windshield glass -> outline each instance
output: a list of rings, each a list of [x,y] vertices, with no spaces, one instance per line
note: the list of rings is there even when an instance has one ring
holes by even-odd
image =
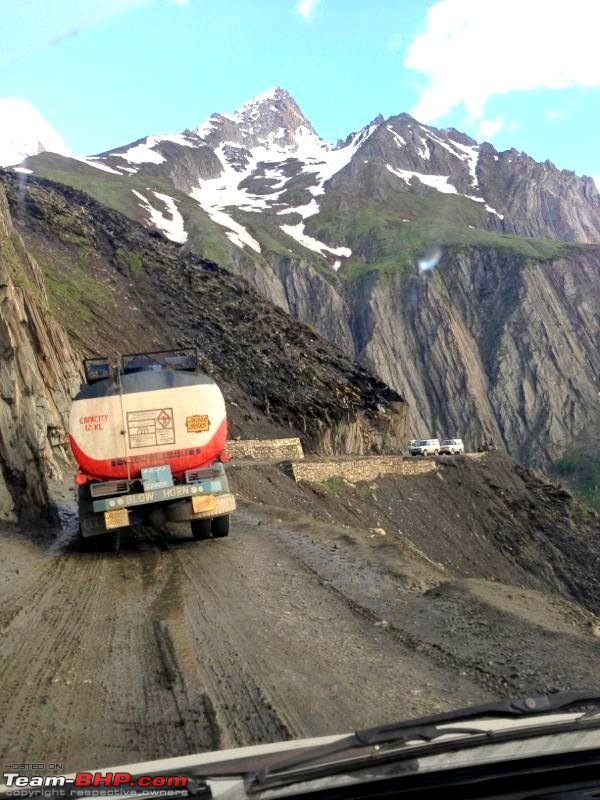
[[[30,777],[345,733],[481,703],[599,685],[600,587],[600,111],[599,4],[422,0],[106,0],[3,2],[0,36],[0,748],[7,770]]]

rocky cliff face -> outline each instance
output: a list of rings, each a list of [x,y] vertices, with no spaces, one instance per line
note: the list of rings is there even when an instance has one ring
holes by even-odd
[[[66,462],[66,428],[71,395],[79,386],[77,359],[65,333],[49,313],[44,284],[38,265],[27,253],[20,238],[14,230],[4,192],[0,186],[0,520],[16,521],[21,512],[44,508],[48,504],[47,481],[49,477],[58,477]]]
[[[402,389],[414,410],[411,426],[421,435],[430,430],[443,435],[464,435],[474,447],[481,433],[492,435],[525,463],[546,464],[561,453],[574,433],[585,429],[597,404],[600,373],[600,286],[599,282],[600,248],[593,252],[584,252],[543,262],[519,259],[496,250],[448,253],[431,276],[401,282],[397,278],[356,287],[352,300],[356,334],[359,330],[364,338],[357,340],[360,358],[392,385]]]
[[[600,242],[600,199],[594,180],[589,177],[580,177],[570,170],[559,170],[549,160],[541,164],[525,154],[514,149],[499,153],[488,143],[480,147],[478,175],[484,193],[490,205],[499,209],[504,216],[500,227],[503,231],[521,236],[545,238],[576,242]]]
[[[600,370],[600,248],[568,248],[560,258],[533,259],[499,248],[457,248],[445,252],[432,272],[407,276],[368,273],[349,285],[336,286],[298,269],[281,272],[287,306],[349,351],[407,399],[410,409],[410,429],[415,436],[463,436],[470,447],[476,447],[482,435],[491,435],[523,462],[544,465],[559,456],[579,432],[585,432],[597,411]]]

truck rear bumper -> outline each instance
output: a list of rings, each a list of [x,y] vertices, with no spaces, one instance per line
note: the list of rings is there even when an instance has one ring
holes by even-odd
[[[93,512],[101,512],[167,502],[172,502],[184,498],[189,498],[202,495],[205,491],[201,484],[184,484],[160,489],[115,497],[93,500]]]
[[[229,514],[236,509],[235,497],[228,491],[227,478],[223,475],[193,483],[161,488],[149,491],[97,499],[92,501],[92,513],[80,517],[81,533],[83,537],[96,536],[123,527],[140,524],[143,519],[150,520],[151,524],[161,524],[167,521],[176,522],[184,522],[196,519],[209,519]]]

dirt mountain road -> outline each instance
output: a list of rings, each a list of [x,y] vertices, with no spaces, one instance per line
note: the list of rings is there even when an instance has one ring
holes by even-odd
[[[239,745],[340,732],[510,695],[596,684],[600,649],[592,614],[556,594],[533,589],[524,568],[507,560],[502,582],[486,579],[479,565],[453,573],[436,558],[455,559],[434,552],[432,539],[429,556],[402,533],[370,531],[364,519],[370,506],[362,505],[354,526],[333,520],[338,504],[352,520],[345,489],[338,495],[324,494],[318,512],[315,497],[271,467],[234,474],[240,506],[227,539],[195,543],[185,529],[162,534],[148,530],[123,538],[119,551],[79,553],[75,547],[76,520],[68,492],[63,490],[64,523],[60,532],[0,532],[0,750],[6,762],[61,762],[70,770],[99,767]],[[415,481],[405,490],[392,485],[392,496],[407,490],[415,505],[429,484]],[[278,507],[251,500],[251,491],[264,491]],[[494,569],[500,569],[502,557],[497,554]],[[476,540],[468,549],[475,556]]]
[[[272,528],[255,511],[240,511],[229,539],[197,543],[184,536],[168,539],[150,534],[123,543],[119,552],[78,553],[71,545],[73,526],[60,539],[40,544],[7,531],[0,539],[2,571],[0,705],[4,710],[0,731],[0,749],[5,761],[61,761],[71,770],[293,737],[339,732],[490,697],[489,691],[402,642],[323,579],[286,545],[286,528]]]

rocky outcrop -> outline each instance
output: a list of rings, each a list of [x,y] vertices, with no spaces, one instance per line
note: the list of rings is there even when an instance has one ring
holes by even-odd
[[[270,143],[280,147],[300,145],[303,134],[309,132],[316,135],[314,128],[304,115],[296,102],[286,90],[278,87],[254,98],[243,105],[233,114],[225,114],[215,113],[197,129],[185,131],[185,134],[192,137],[197,136],[210,147],[215,148],[224,143],[244,149],[260,146]]]
[[[58,477],[66,461],[66,427],[71,395],[79,386],[77,359],[63,330],[50,315],[42,275],[37,264],[28,254],[13,227],[4,193],[0,186],[0,520],[16,522],[21,513],[48,506],[47,480],[51,477]]]
[[[548,161],[541,163],[514,149],[498,153],[489,143],[480,146],[480,155],[477,170],[482,191],[489,204],[502,213],[504,217],[499,226],[505,232],[522,236],[554,239],[575,242],[600,242],[600,197],[593,178],[581,177],[568,170],[560,170]]]

